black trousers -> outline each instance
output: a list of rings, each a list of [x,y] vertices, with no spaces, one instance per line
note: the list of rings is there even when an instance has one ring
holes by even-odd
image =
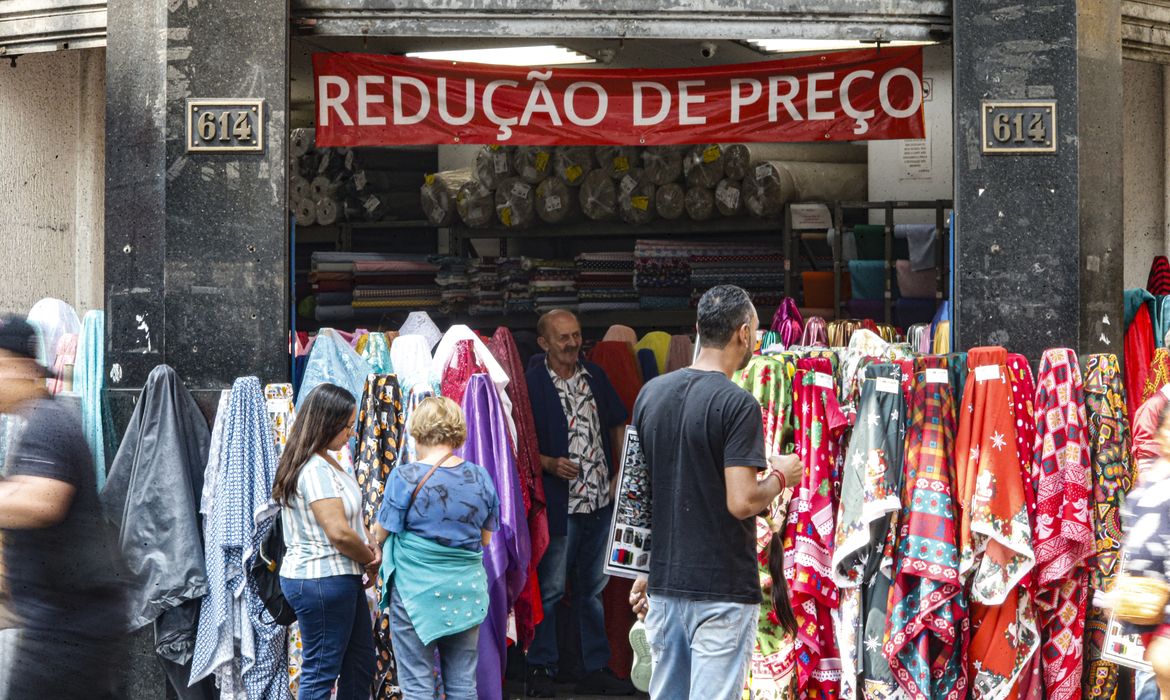
[[[98,638],[68,633],[61,630],[42,630],[25,628],[21,630],[10,669],[7,674],[7,700],[71,700],[75,699],[112,700],[116,698],[115,687],[117,673],[125,651],[125,641],[115,638]]]

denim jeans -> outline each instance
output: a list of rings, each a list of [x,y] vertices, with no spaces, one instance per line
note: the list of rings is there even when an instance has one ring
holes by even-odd
[[[280,579],[282,591],[296,613],[302,638],[302,663],[298,700],[329,700],[335,681],[337,685],[337,700],[369,700],[375,669],[375,659],[371,615],[360,575],[344,575],[312,579]]]
[[[391,634],[402,696],[406,700],[422,700],[436,697],[433,675],[435,653],[438,652],[443,694],[446,700],[477,700],[476,680],[478,651],[479,626],[451,635],[440,638],[425,646],[416,633],[396,588],[392,588],[390,612]]]
[[[538,566],[538,573],[544,617],[535,630],[535,636],[527,655],[529,667],[555,668],[559,660],[557,640],[557,605],[564,596],[567,582],[571,584],[572,602],[579,619],[583,671],[590,673],[604,668],[609,664],[610,650],[605,627],[602,593],[608,581],[603,569],[606,554],[612,509],[612,504],[592,514],[569,514],[567,536],[551,537],[546,553]]]
[[[692,698],[706,700],[737,700],[742,697],[750,655],[754,646],[759,612],[759,605],[693,600],[671,596],[655,595],[649,599],[649,610],[645,621],[653,664],[650,691],[651,700],[674,700],[680,698]]]
[[[1159,700],[1160,696],[1160,691],[1158,687],[1153,673],[1141,671],[1135,672],[1135,691],[1134,696],[1135,700]]]

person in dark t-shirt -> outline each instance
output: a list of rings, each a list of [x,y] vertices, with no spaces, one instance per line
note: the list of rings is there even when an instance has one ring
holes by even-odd
[[[5,584],[9,598],[4,605],[21,627],[13,659],[4,679],[8,700],[33,700],[114,697],[114,673],[119,665],[126,620],[124,578],[112,532],[102,515],[92,460],[77,418],[70,409],[50,396],[45,388],[46,370],[35,361],[36,331],[19,316],[0,317],[0,412],[18,416],[24,425],[8,456],[5,479],[0,480],[0,528],[3,538]]]
[[[730,381],[732,374],[746,367],[754,349],[759,317],[746,292],[736,286],[715,286],[701,297],[698,308],[699,355],[692,366],[652,379],[639,394],[633,416],[650,475],[652,538],[649,578],[637,580],[630,600],[636,612],[646,615],[645,627],[654,666],[649,687],[652,699],[695,698],[725,699],[739,696],[754,642],[761,598],[756,556],[756,518],[788,485],[797,483],[804,466],[793,454],[766,459],[761,409],[753,396]]]

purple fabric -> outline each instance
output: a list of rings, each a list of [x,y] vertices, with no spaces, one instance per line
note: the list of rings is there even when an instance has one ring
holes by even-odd
[[[503,673],[507,651],[507,622],[509,611],[522,592],[526,582],[530,552],[530,540],[517,469],[505,416],[494,385],[486,374],[475,374],[469,379],[462,405],[468,427],[466,444],[456,452],[462,457],[485,468],[492,477],[499,499],[500,528],[484,551],[484,563],[487,575],[490,600],[487,617],[480,628],[477,674],[478,695],[481,700],[502,700]]]
[[[771,330],[779,334],[782,345],[787,348],[799,343],[802,336],[804,323],[795,299],[786,296],[776,311],[772,321]]]

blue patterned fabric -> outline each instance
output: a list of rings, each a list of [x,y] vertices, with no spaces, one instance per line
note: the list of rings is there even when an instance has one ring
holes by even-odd
[[[73,377],[73,389],[80,396],[82,428],[91,452],[97,476],[97,486],[99,493],[104,487],[106,476],[106,457],[112,446],[109,442],[113,435],[112,418],[105,390],[104,353],[104,336],[105,322],[104,311],[92,310],[86,313],[82,325]]]
[[[384,333],[378,332],[369,333],[364,349],[360,356],[369,363],[374,373],[381,374],[394,374],[393,364],[391,360],[390,345]]]
[[[270,495],[277,465],[275,441],[259,379],[246,376],[235,381],[224,421],[220,453],[220,471],[210,513],[204,524],[205,550],[209,589],[202,602],[191,676],[192,683],[214,674],[223,698],[246,698],[250,700],[288,700],[286,628],[271,624],[253,581],[246,575],[250,564],[279,511]]]
[[[298,391],[296,409],[301,409],[304,399],[314,388],[323,383],[331,383],[347,389],[355,398],[355,408],[364,390],[366,379],[373,371],[369,362],[362,358],[335,329],[322,329],[314,341],[305,372]]]

